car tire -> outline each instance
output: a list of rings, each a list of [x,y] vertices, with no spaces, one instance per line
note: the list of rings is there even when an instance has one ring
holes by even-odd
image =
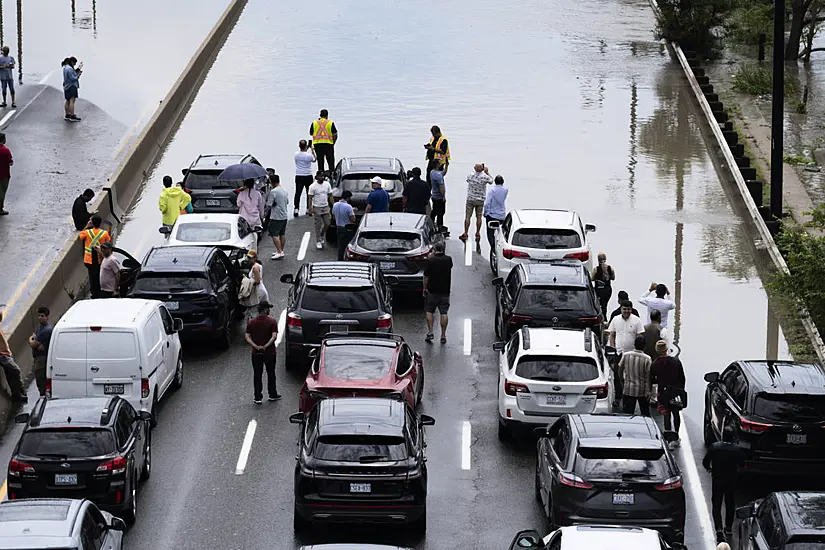
[[[510,429],[499,419],[497,433],[499,441],[503,443],[506,443],[512,440],[512,433]]]
[[[171,389],[175,391],[179,390],[183,384],[183,380],[184,376],[182,359],[183,358],[179,357],[177,363],[174,377],[171,383]]]
[[[154,397],[153,396],[151,415],[152,413],[152,419],[150,422],[151,427],[153,428],[157,427],[158,423],[159,413],[157,393],[157,388],[155,388]]]
[[[123,511],[123,518],[127,525],[131,526],[135,524],[137,515],[137,474],[133,472],[133,476],[131,481],[130,498],[128,503]]]
[[[296,507],[294,507],[293,518],[293,527],[294,533],[299,534],[307,532],[311,526],[311,522],[300,515]]]
[[[490,267],[494,278],[498,276],[498,264],[496,251],[493,245],[490,252]]]
[[[421,516],[417,519],[409,524],[409,531],[416,536],[423,537],[426,533],[427,524],[426,513],[426,508]]]
[[[145,457],[143,466],[141,470],[140,479],[141,481],[145,481],[149,479],[151,475],[152,446],[152,439],[151,430],[147,428],[146,433],[146,438]]]
[[[716,442],[716,437],[713,431],[711,424],[709,416],[706,405],[706,410],[704,414],[703,425],[703,433],[704,445],[708,447]]]
[[[502,337],[500,327],[500,307],[497,303],[495,311],[494,324],[495,335],[500,341]]]

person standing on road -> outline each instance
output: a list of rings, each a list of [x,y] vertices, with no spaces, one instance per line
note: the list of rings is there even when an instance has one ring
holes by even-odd
[[[312,164],[316,162],[316,153],[314,148],[309,148],[308,144],[306,140],[299,140],[299,151],[294,153],[295,173],[294,217],[298,217],[301,198],[313,183],[313,173]],[[309,204],[309,200],[307,196],[306,204],[308,210]]]
[[[430,214],[431,219],[435,222],[436,226],[440,228],[444,225],[443,219],[446,209],[446,189],[445,185],[444,174],[442,170],[442,166],[438,166],[430,171],[432,206],[432,210]]]
[[[403,192],[403,207],[405,212],[426,215],[431,195],[431,186],[426,182],[421,179],[421,169],[415,166],[410,172],[411,176]]]
[[[424,272],[423,283],[423,295],[425,299],[425,312],[428,331],[424,341],[431,343],[434,338],[433,332],[434,314],[437,308],[440,315],[441,336],[440,343],[445,344],[447,340],[446,335],[448,323],[448,313],[450,305],[451,273],[453,266],[452,258],[445,254],[445,244],[440,241],[434,244],[435,255],[429,260]]]
[[[113,298],[119,293],[120,283],[120,265],[113,255],[113,246],[110,241],[101,245],[100,250],[103,257],[100,268],[100,298]]]
[[[261,404],[263,399],[263,372],[265,367],[267,378],[268,401],[280,400],[282,396],[277,392],[275,367],[276,363],[276,341],[278,334],[277,320],[270,316],[271,305],[264,301],[258,304],[258,315],[248,321],[245,336],[246,341],[252,348],[252,359],[254,392],[253,403],[257,405]]]
[[[164,188],[159,196],[158,205],[159,209],[162,214],[162,226],[171,229],[173,227],[181,213],[191,202],[191,196],[185,190],[178,186],[174,186],[172,177],[168,175],[163,177],[163,184]]]
[[[489,222],[496,221],[500,224],[504,222],[506,215],[506,200],[508,193],[508,189],[504,187],[504,179],[501,175],[497,175],[494,180],[495,185],[488,190],[486,199],[484,203],[483,214],[488,224],[487,233],[488,243],[492,249],[495,238],[495,230],[489,228]]]
[[[8,46],[3,46],[2,51],[2,56],[0,56],[0,85],[2,88],[2,101],[0,107],[5,108],[7,105],[6,101],[7,93],[7,89],[10,94],[12,103],[10,107],[16,108],[15,98],[14,77],[13,73],[16,63],[13,57],[9,56],[10,50]]]
[[[664,284],[658,284],[654,282],[650,286],[648,292],[642,295],[639,300],[640,304],[647,306],[647,322],[650,322],[650,312],[654,310],[659,310],[662,315],[662,326],[668,328],[668,317],[669,311],[675,308],[674,302],[669,298],[670,294],[667,288]]]
[[[629,295],[625,290],[621,290],[617,293],[617,297],[619,305],[610,315],[609,321],[611,321],[617,316],[621,314],[621,304],[626,301],[629,301]],[[637,317],[641,317],[635,307],[632,307],[632,313]],[[632,301],[630,305],[632,306]]]
[[[474,172],[466,178],[468,186],[465,210],[464,233],[458,238],[465,243],[468,238],[468,233],[472,216],[475,212],[476,224],[476,232],[475,237],[476,243],[480,243],[480,230],[482,225],[483,209],[487,192],[487,188],[493,183],[493,179],[489,174],[488,168],[482,163],[477,163],[474,167]]]
[[[63,60],[62,64],[63,84],[65,103],[64,108],[66,121],[78,122],[82,119],[75,114],[75,104],[78,97],[79,85],[79,80],[83,67],[83,62],[76,69],[77,59],[74,57],[70,57]]]
[[[745,462],[744,452],[739,446],[725,439],[729,439],[729,432],[727,428],[722,433],[722,441],[713,442],[708,448],[702,463],[704,468],[711,473],[712,483],[711,498],[713,519],[718,543],[724,542],[732,537],[732,530],[735,514],[735,493],[737,488],[739,476],[738,470]],[[725,510],[725,521],[723,529],[721,510],[724,499]]]
[[[429,143],[424,146],[427,151],[426,158],[428,162],[427,169],[427,182],[431,184],[431,172],[436,169],[441,169],[443,175],[446,175],[450,161],[450,154],[449,143],[446,137],[442,133],[438,125],[431,126],[431,137]]]
[[[29,338],[28,343],[32,349],[33,359],[33,368],[36,384],[41,397],[46,395],[46,361],[53,328],[49,321],[50,310],[44,306],[37,307],[37,316],[38,326]]]
[[[645,347],[644,351],[654,362],[659,356],[655,346],[662,340],[668,341],[668,334],[667,330],[661,326],[661,312],[657,310],[653,310],[650,315],[651,321],[644,326]]]
[[[250,265],[250,270],[247,277],[253,281],[254,289],[253,291],[257,293],[257,303],[268,302],[269,296],[263,280],[262,268],[262,264],[259,259],[256,250],[249,250],[247,253],[247,259]]]
[[[94,198],[94,194],[93,190],[86,188],[82,194],[75,199],[72,208],[72,217],[76,230],[80,231],[88,228],[92,214],[88,211],[87,204]]]
[[[609,337],[609,345],[615,348],[620,357],[625,353],[635,350],[635,342],[636,338],[644,333],[644,327],[639,317],[633,314],[632,303],[628,300],[621,302],[621,314],[610,321],[607,330]],[[613,405],[618,407],[623,395],[623,379],[620,364],[615,366],[614,375],[614,382],[615,388]]]
[[[615,273],[612,267],[607,262],[606,255],[603,251],[598,254],[598,265],[593,271],[591,278],[592,278],[596,294],[599,300],[603,317],[607,318],[607,306],[612,295],[612,283],[615,279]]]
[[[270,191],[267,198],[267,203],[270,207],[270,220],[268,226],[268,232],[272,240],[276,250],[271,257],[272,261],[285,258],[285,234],[288,218],[288,193],[280,184],[280,178],[276,173],[269,177],[273,187]]]
[[[650,417],[650,404],[649,400],[652,393],[652,386],[650,373],[651,367],[651,359],[644,352],[645,341],[643,336],[637,336],[634,341],[634,349],[623,353],[619,363],[619,370],[621,374],[623,383],[622,402],[624,414],[635,414],[636,404],[638,403],[641,415]]]
[[[331,188],[330,184],[326,181],[324,173],[319,170],[315,177],[316,181],[309,187],[309,201],[308,214],[314,218],[314,225],[316,237],[316,249],[322,249],[331,220],[330,214]]]
[[[383,187],[383,182],[382,178],[376,176],[371,179],[371,185],[372,189],[367,198],[367,204],[365,210],[365,214],[372,213],[383,213],[389,211],[389,205],[390,197],[388,192]]]
[[[681,398],[685,389],[686,379],[682,363],[678,358],[668,356],[668,343],[663,339],[656,342],[655,349],[658,356],[652,364],[651,369],[651,382],[658,385],[657,398],[659,411],[663,413],[665,430],[669,431],[673,429],[678,435],[681,423],[679,408],[672,403],[676,398]],[[677,436],[674,446],[678,446],[680,441]]]
[[[8,215],[10,213],[5,210],[5,200],[10,181],[10,171],[11,167],[14,163],[12,155],[6,144],[6,133],[0,133],[0,216]]]
[[[14,360],[7,340],[1,328],[0,331],[0,367],[4,371],[11,393],[11,399],[13,403],[27,403],[28,401],[22,381],[20,369]],[[0,309],[0,323],[2,323],[5,314],[4,310]]]
[[[105,243],[112,241],[108,231],[101,228],[102,218],[98,215],[94,215],[91,219],[92,227],[80,232],[79,239],[83,242],[84,248],[84,263],[88,271],[89,277],[91,298],[99,298],[101,293],[100,282],[100,266],[101,260],[99,254],[99,247]]]
[[[334,146],[338,138],[338,132],[335,123],[328,118],[328,113],[327,109],[322,109],[319,114],[319,118],[311,123],[309,134],[312,136],[312,146],[317,157],[318,163],[318,167],[321,172],[325,172],[325,161],[329,169],[327,174],[331,173],[335,166]]]
[[[356,224],[356,217],[353,208],[350,203],[352,192],[348,190],[342,192],[341,198],[335,204],[332,209],[332,215],[336,223],[337,241],[338,250],[337,255],[338,261],[343,261],[346,249],[353,235],[353,231],[350,224]]]

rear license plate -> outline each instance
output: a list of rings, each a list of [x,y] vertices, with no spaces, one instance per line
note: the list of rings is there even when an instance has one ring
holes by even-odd
[[[78,480],[77,477],[77,473],[73,474],[55,474],[55,485],[77,485]]]
[[[350,483],[350,493],[371,493],[371,483]]]
[[[546,405],[566,405],[566,395],[551,394],[546,396]]]
[[[348,333],[349,329],[349,325],[331,325],[329,328],[328,332],[335,333]]]
[[[380,269],[385,270],[391,270],[395,269],[396,264],[394,263],[396,262],[379,262],[379,265]]]
[[[165,302],[165,305],[168,310],[173,311],[178,310],[179,308],[179,302],[175,301],[171,302]]]
[[[787,444],[807,444],[807,434],[787,434]]]
[[[104,384],[104,395],[119,395],[124,393],[124,384]]]
[[[218,207],[221,205],[221,201],[218,199],[207,199],[206,202],[206,206],[211,207]]]
[[[613,493],[613,505],[635,505],[635,493]]]

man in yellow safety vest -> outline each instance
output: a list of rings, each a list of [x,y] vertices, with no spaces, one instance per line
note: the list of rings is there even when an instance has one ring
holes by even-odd
[[[111,238],[108,232],[100,227],[103,219],[97,215],[91,217],[91,227],[80,232],[79,239],[83,242],[84,250],[84,262],[89,274],[90,291],[92,299],[101,297],[100,280],[100,267],[101,261],[99,248],[103,243],[111,242]]]
[[[441,132],[440,128],[436,125],[431,127],[431,138],[428,144],[424,146],[427,151],[426,158],[428,162],[427,171],[427,182],[430,183],[430,172],[440,166],[443,166],[442,171],[446,176],[450,160],[450,153],[448,140]]]
[[[312,137],[312,145],[315,151],[317,157],[318,165],[320,171],[325,171],[325,160],[329,167],[327,171],[328,175],[333,170],[335,165],[334,146],[338,138],[338,133],[334,122],[328,118],[328,111],[325,109],[321,109],[319,118],[311,123],[310,130],[310,134]]]

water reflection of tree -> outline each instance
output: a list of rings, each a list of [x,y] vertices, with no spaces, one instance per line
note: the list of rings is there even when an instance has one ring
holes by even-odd
[[[735,280],[745,281],[757,276],[740,223],[732,224],[717,224],[704,226],[702,230],[702,242],[699,252],[699,258],[702,263],[710,264],[713,270]]]

